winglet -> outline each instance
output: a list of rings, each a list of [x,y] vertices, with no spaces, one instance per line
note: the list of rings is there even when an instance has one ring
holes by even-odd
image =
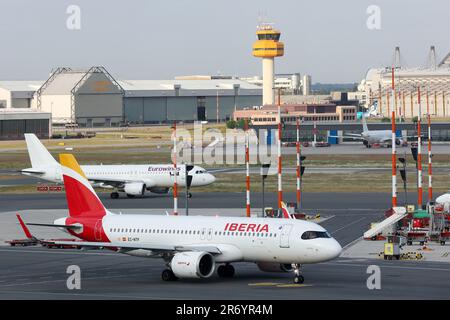
[[[23,230],[25,234],[28,239],[35,239],[35,238],[30,232],[28,228],[24,222],[23,221],[20,215],[18,214],[16,214],[16,215]]]

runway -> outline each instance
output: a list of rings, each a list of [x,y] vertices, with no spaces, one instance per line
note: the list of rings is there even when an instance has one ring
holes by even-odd
[[[159,278],[164,267],[163,260],[131,257],[104,250],[85,251],[46,249],[39,247],[28,247],[20,248],[0,247],[0,299],[281,299],[449,299],[450,293],[446,286],[442,286],[443,281],[448,281],[450,265],[445,263],[390,261],[374,259],[355,259],[341,258],[326,263],[304,266],[303,273],[306,280],[303,285],[292,285],[292,274],[262,273],[253,263],[235,263],[236,275],[233,279],[223,279],[216,276],[205,280],[184,280],[166,283]],[[372,221],[381,218],[384,210],[389,204],[389,194],[359,194],[357,198],[351,194],[305,194],[304,207],[309,211],[334,216],[322,224],[344,247],[362,235]],[[8,195],[0,199],[0,221],[5,223],[6,211],[53,208],[65,209],[64,194],[31,194],[27,195]],[[231,207],[240,208],[239,204],[245,201],[244,193],[203,193],[194,195],[191,202],[191,208]],[[100,196],[108,208],[122,210],[129,208],[166,208],[171,206],[172,198],[165,196],[112,200],[106,193]],[[68,276],[66,270],[69,265],[78,265],[81,269],[81,290],[68,290],[66,284]],[[368,276],[367,267],[375,264],[381,268],[381,290],[369,290],[366,285]],[[275,201],[275,195],[267,195],[268,201]],[[260,195],[256,193],[253,198],[256,203]],[[294,197],[288,193],[285,198]]]

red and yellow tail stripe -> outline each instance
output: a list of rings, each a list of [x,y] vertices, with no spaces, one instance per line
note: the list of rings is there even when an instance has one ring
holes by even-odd
[[[74,217],[99,218],[103,217],[106,214],[106,210],[95,192],[75,158],[72,154],[60,154],[60,160],[67,201],[69,210],[69,216]]]

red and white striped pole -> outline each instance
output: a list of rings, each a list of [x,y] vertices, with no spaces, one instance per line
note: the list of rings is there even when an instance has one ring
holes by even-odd
[[[299,118],[297,118],[296,129],[296,153],[297,159],[296,182],[296,188],[297,186],[296,194],[297,208],[300,209],[301,197],[301,181],[300,179],[301,175],[300,154],[301,153],[300,146],[300,129]]]
[[[395,117],[395,113],[393,110],[391,114],[392,136],[392,154],[391,158],[392,164],[392,207],[396,207],[397,205],[397,196],[396,167],[396,136]]]
[[[174,208],[174,215],[178,215],[177,186],[177,147],[176,128],[176,123],[174,120],[173,131],[173,150],[174,154],[173,156],[174,184],[173,188]]]
[[[431,119],[430,114],[427,115],[428,125],[428,202],[432,201],[433,197],[432,188],[432,162],[431,143]]]
[[[417,154],[417,160],[418,180],[418,208],[421,209],[422,207],[423,201],[422,196],[423,198],[422,176],[422,162],[421,141],[421,100],[420,87],[418,87],[418,105],[419,109],[418,111],[417,132],[417,136],[418,134],[417,141],[418,145]]]
[[[281,115],[281,109],[280,92],[280,88],[278,91],[278,143],[277,147],[278,159],[278,209],[280,213],[282,209],[282,200],[283,202],[282,193],[282,166],[281,145],[282,134]]]
[[[249,157],[249,141],[248,128],[248,124],[246,120],[245,125],[245,152],[246,172],[246,216],[250,218],[250,176]]]
[[[395,111],[391,111],[391,117],[392,137],[391,135],[392,143],[391,141],[392,147],[392,153],[391,157],[392,167],[392,207],[396,207],[397,205],[397,190],[396,169],[396,134],[395,115]],[[391,89],[393,93],[395,90],[395,86],[394,69],[392,66],[392,70]],[[386,100],[389,102],[389,99]]]

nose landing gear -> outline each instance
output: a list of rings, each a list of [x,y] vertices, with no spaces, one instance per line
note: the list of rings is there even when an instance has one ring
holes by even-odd
[[[296,284],[300,284],[304,283],[304,278],[301,274],[301,265],[299,264],[292,264],[293,269],[294,273],[293,283],[294,282]]]

